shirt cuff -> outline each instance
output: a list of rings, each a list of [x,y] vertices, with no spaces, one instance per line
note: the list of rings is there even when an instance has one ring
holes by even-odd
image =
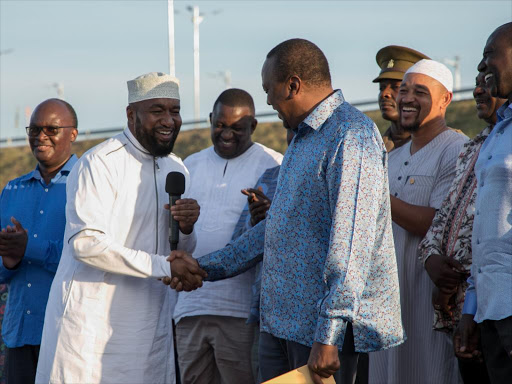
[[[476,291],[474,290],[466,290],[466,292],[464,304],[462,312],[462,314],[470,314],[474,316],[476,314],[477,310],[477,304]]]
[[[171,262],[167,261],[167,256],[158,255],[154,255],[153,257],[152,276],[158,278],[168,277],[172,277],[171,274],[170,263]]]
[[[327,345],[335,345],[341,348],[343,344],[343,340],[345,335],[347,323],[343,318],[328,319],[328,318],[321,317],[318,319],[317,328],[315,334],[315,341]]]
[[[33,262],[39,265],[44,265],[47,254],[48,241],[33,237],[29,237],[27,243],[25,251],[24,258],[27,261]]]

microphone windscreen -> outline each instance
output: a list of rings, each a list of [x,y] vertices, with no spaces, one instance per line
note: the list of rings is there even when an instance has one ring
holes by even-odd
[[[182,195],[185,191],[185,179],[184,175],[180,172],[169,172],[166,178],[166,184],[165,189],[168,194],[173,195]]]

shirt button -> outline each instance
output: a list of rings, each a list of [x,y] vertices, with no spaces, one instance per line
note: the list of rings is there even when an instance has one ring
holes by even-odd
[[[400,176],[399,175],[398,180],[401,180],[403,178]]]
[[[478,216],[480,214],[479,210],[477,210],[476,213]]]
[[[26,313],[29,314],[32,312],[29,310],[27,310]]]
[[[26,285],[30,288],[31,287],[31,283],[29,283]]]
[[[478,267],[478,273],[481,273],[482,272],[480,267],[479,269]]]
[[[48,192],[48,188],[45,188],[45,192]]]
[[[36,238],[39,236],[36,234],[34,234],[33,237]]]
[[[478,238],[476,243],[479,244],[480,244],[480,240]]]
[[[394,193],[395,198],[397,195],[398,197],[398,193]]]
[[[40,214],[43,214],[45,212],[42,210],[40,210]]]
[[[409,163],[408,161],[407,161],[403,164],[407,166]]]
[[[31,264],[31,261],[28,261],[28,264]]]
[[[492,155],[489,155],[488,158],[489,160],[492,159]]]
[[[481,182],[480,186],[483,187],[484,186],[484,182]]]

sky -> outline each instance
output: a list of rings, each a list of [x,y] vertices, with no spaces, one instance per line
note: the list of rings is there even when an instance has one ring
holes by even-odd
[[[487,38],[494,29],[512,19],[512,0],[492,1],[263,1],[177,1],[175,7],[176,74],[180,81],[182,116],[184,121],[193,119],[193,27],[187,6],[197,5],[205,19],[200,25],[200,117],[206,119],[216,98],[225,88],[222,72],[231,71],[231,87],[246,89],[254,97],[257,113],[270,112],[261,84],[261,67],[269,50],[286,39],[298,37],[310,40],[322,49],[329,60],[334,88],[341,88],[346,99],[352,102],[376,99],[379,87],[371,81],[378,75],[379,69],[375,61],[376,51],[387,45],[402,45],[416,49],[437,60],[460,56],[462,87],[473,87],[477,67]],[[126,125],[127,81],[145,73],[156,71],[169,73],[167,15],[167,1],[102,1],[86,0],[48,1],[0,0],[0,138],[23,136],[29,112],[43,100],[57,96],[56,83],[62,87],[64,97],[77,111],[80,132],[120,127]]]

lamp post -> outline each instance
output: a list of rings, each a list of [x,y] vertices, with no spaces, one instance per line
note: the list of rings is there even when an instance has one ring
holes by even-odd
[[[186,9],[192,12],[193,34],[193,41],[194,75],[194,118],[196,121],[200,119],[200,74],[199,51],[199,24],[205,19],[199,12],[199,6],[188,6]]]

